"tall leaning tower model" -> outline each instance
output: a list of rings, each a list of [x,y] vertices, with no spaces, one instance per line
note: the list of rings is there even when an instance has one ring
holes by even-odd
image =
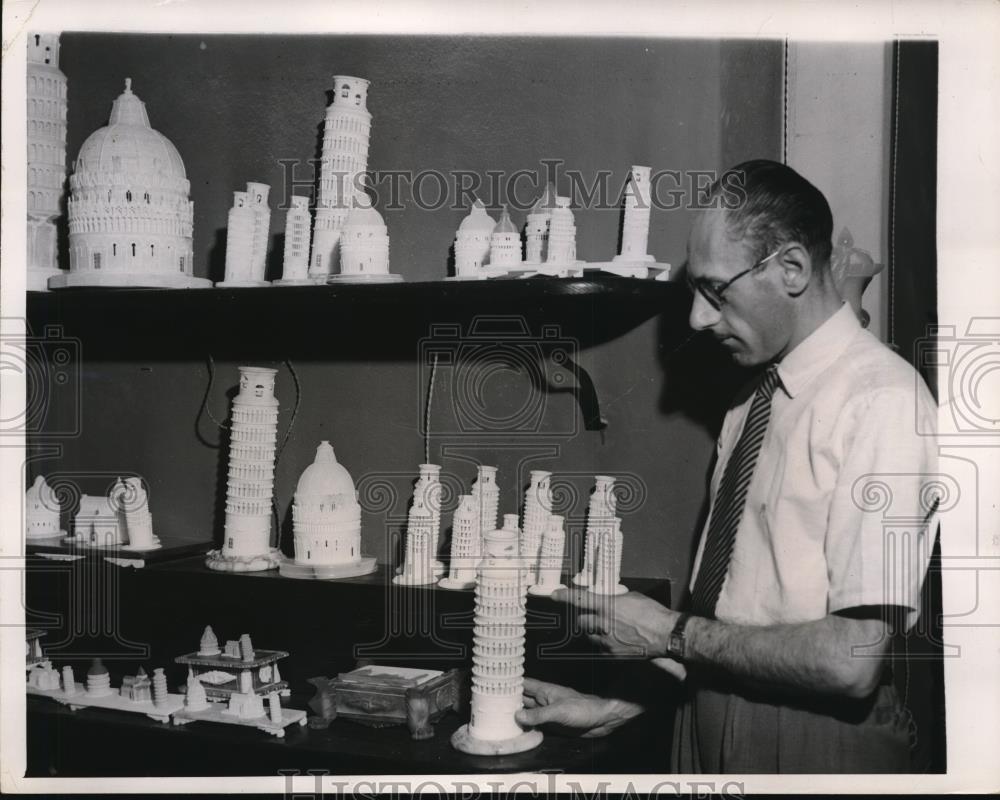
[[[67,78],[58,68],[59,52],[59,36],[54,34],[29,34],[28,38],[27,71],[27,290],[47,290],[48,278],[61,274],[56,263],[56,228],[54,221],[61,213],[61,203],[66,175]]]
[[[278,410],[279,403],[274,394],[276,369],[244,366],[240,368],[239,392],[233,399],[223,548],[208,554],[206,564],[213,569],[227,571],[260,571],[279,567],[280,558],[279,550],[270,546],[271,520]]]
[[[614,477],[599,475],[595,477],[595,485],[589,500],[586,525],[584,561],[582,569],[572,580],[575,585],[589,587],[594,584],[597,561],[597,552],[599,544],[604,540],[605,535],[613,531],[616,507],[616,498],[614,492]]]
[[[506,515],[504,528],[492,531],[485,537],[485,556],[479,565],[475,596],[473,640],[472,693],[470,722],[457,730],[451,740],[452,746],[463,752],[480,755],[501,755],[525,751],[538,746],[543,738],[541,731],[525,731],[516,721],[514,715],[523,705],[523,682],[527,585],[518,552],[517,515]]]
[[[647,253],[650,213],[651,194],[650,189],[650,167],[632,165],[631,172],[625,194],[622,235],[621,252],[614,258],[615,262],[635,263],[654,262],[654,257]]]
[[[292,194],[286,217],[282,277],[274,281],[274,285],[302,285],[313,282],[308,279],[309,247],[312,221],[308,206],[308,197]]]
[[[234,191],[234,203],[228,215],[225,273],[225,280],[216,284],[220,287],[246,287],[271,285],[264,279],[266,271],[266,259],[270,225],[270,209],[268,205],[269,185],[250,181],[245,191]]]
[[[359,177],[367,170],[371,123],[371,116],[366,107],[369,82],[361,77],[333,76],[334,87],[333,101],[327,109],[324,127],[319,191],[317,200],[309,276],[316,283],[325,283],[329,276],[339,272],[339,247],[341,230],[352,207]]]

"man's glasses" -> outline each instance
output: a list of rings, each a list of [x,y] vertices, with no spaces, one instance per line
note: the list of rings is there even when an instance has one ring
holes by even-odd
[[[688,275],[687,284],[691,291],[700,293],[709,304],[716,310],[720,310],[725,301],[724,294],[734,282],[760,267],[780,253],[782,248],[779,248],[764,258],[756,262],[750,267],[724,282],[714,281],[703,279],[694,280]]]

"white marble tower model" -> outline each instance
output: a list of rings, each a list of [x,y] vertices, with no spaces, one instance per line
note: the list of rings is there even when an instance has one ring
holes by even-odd
[[[549,516],[546,529],[543,535],[539,564],[539,580],[529,587],[529,594],[537,596],[547,596],[557,589],[564,588],[564,584],[560,583],[565,549],[565,533],[563,525],[565,519],[560,515],[553,514]]]
[[[480,524],[479,522],[481,540],[498,526],[499,502],[499,487],[496,481],[497,477],[497,467],[481,465],[477,467],[477,476],[472,488],[472,494],[475,499],[479,512]],[[480,552],[484,552],[481,542]]]
[[[595,485],[589,501],[587,514],[584,561],[582,569],[573,579],[573,583],[579,586],[590,587],[594,582],[595,576],[597,548],[604,534],[614,530],[616,499],[614,493],[614,477],[597,475],[595,479]]]
[[[489,259],[492,236],[498,222],[488,214],[484,205],[480,200],[476,200],[470,212],[461,223],[456,234],[454,245],[455,265],[455,279],[478,279],[486,277],[483,268]]]
[[[629,181],[625,192],[621,252],[613,261],[638,264],[655,261],[654,257],[647,253],[651,204],[650,177],[650,167],[640,166],[632,166]]]
[[[118,481],[116,488],[116,503],[128,540],[127,549],[141,551],[153,550],[161,547],[160,539],[153,532],[152,516],[149,507],[149,498],[140,478],[134,476]]]
[[[533,469],[530,473],[530,484],[525,492],[523,518],[520,542],[520,556],[524,560],[529,588],[538,581],[539,565],[543,536],[548,525],[548,520],[552,510],[552,495],[550,486],[551,472]]]
[[[476,572],[481,556],[482,537],[480,531],[479,509],[475,498],[471,495],[463,495],[453,516],[449,568],[449,574],[438,582],[442,588],[457,590],[473,588],[476,581]]]
[[[269,186],[262,183],[248,182],[246,190],[234,192],[233,207],[229,210],[226,245],[225,280],[216,284],[220,287],[243,287],[266,286],[270,283],[264,279],[270,223],[270,209],[268,205]]]
[[[308,279],[309,253],[312,220],[308,205],[308,198],[304,196],[292,195],[286,217],[282,277],[274,281],[274,285],[301,285],[313,282]]]
[[[539,745],[543,735],[538,731],[524,731],[513,716],[523,705],[526,585],[521,560],[518,556],[517,515],[506,515],[504,528],[490,532],[485,538],[485,556],[478,569],[473,637],[472,695],[470,722],[456,731],[451,740],[453,746],[460,751],[481,755],[501,755],[529,750]]]
[[[359,178],[367,169],[371,124],[371,116],[366,107],[369,82],[361,77],[333,76],[333,101],[327,109],[324,127],[320,178],[309,275],[316,283],[325,283],[329,276],[340,272],[340,252],[339,247],[341,230],[353,205]]]
[[[491,268],[510,268],[519,267],[522,263],[522,245],[520,231],[513,223],[506,208],[503,208],[501,217],[492,231],[490,243],[489,264]]]
[[[547,246],[546,265],[570,265],[576,263],[576,229],[573,213],[570,207],[570,198],[560,196],[556,198],[555,207],[551,210]]]
[[[400,574],[394,576],[393,582],[402,585],[426,585],[436,583],[433,556],[431,548],[433,539],[433,512],[426,504],[423,496],[416,496],[409,511],[406,535],[404,561]]]
[[[594,580],[588,590],[593,593],[604,595],[618,595],[626,593],[629,589],[620,583],[620,573],[623,543],[623,537],[620,518],[614,517],[610,528],[601,528],[596,549]]]
[[[550,182],[544,191],[527,215],[525,230],[526,247],[525,252],[525,263],[541,264],[545,259],[547,248],[551,210],[555,206],[556,191]]]
[[[206,563],[210,568],[229,571],[260,571],[277,567],[280,559],[277,549],[270,546],[271,522],[278,411],[279,404],[274,394],[276,369],[244,366],[240,368],[239,392],[233,400],[230,441],[224,537],[222,550],[209,552]]]
[[[89,286],[188,288],[212,286],[210,280],[193,277],[193,204],[189,198],[190,185],[179,152],[167,138],[151,128],[145,105],[131,90],[131,80],[126,78],[124,91],[113,103],[109,124],[90,135],[80,149],[70,181],[70,197],[68,201],[70,271],[50,278],[49,289]]]
[[[54,221],[61,213],[61,204],[66,176],[66,145],[67,79],[59,68],[59,36],[55,34],[29,34],[27,38],[27,290],[47,290],[48,278],[62,274],[56,263],[57,232]]]

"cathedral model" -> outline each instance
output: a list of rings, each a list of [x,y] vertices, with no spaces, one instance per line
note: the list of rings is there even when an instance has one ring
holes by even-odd
[[[351,209],[340,230],[339,258],[340,272],[328,276],[327,282],[362,283],[377,283],[398,282],[402,280],[402,276],[389,273],[389,238],[386,226],[379,212],[374,208],[367,193],[360,191],[353,200]]]
[[[280,556],[278,549],[270,546],[271,521],[278,411],[279,404],[274,394],[276,369],[244,366],[240,370],[239,391],[233,401],[231,423],[224,535],[223,548],[209,552],[205,563],[212,569],[227,571],[259,571],[279,566]]]
[[[488,262],[493,233],[498,224],[487,212],[482,202],[476,199],[470,212],[460,224],[454,241],[455,273],[454,278],[463,280],[478,279],[489,277],[483,268]]]
[[[533,469],[530,473],[530,484],[525,493],[523,519],[519,549],[520,555],[524,562],[527,573],[528,587],[533,586],[538,580],[539,564],[543,536],[547,528],[552,508],[552,495],[550,486],[551,472]]]
[[[470,722],[457,730],[451,740],[452,746],[463,752],[480,755],[501,755],[529,750],[539,745],[543,737],[540,731],[524,731],[513,716],[523,705],[523,667],[524,663],[526,586],[521,562],[518,556],[517,515],[506,515],[504,528],[490,532],[485,539],[485,556],[478,569],[473,636],[472,694]]]
[[[217,287],[250,287],[271,285],[265,279],[267,250],[269,238],[270,210],[268,203],[269,186],[263,183],[249,182],[245,191],[235,191],[233,205],[228,215],[225,268],[225,280],[217,283]]]
[[[366,107],[369,82],[361,78],[337,75],[333,77],[333,101],[327,109],[324,127],[319,188],[313,234],[311,260],[308,275],[317,283],[326,283],[329,276],[340,272],[340,238],[342,229],[352,207],[360,178],[367,169],[371,122],[371,116]]]
[[[298,481],[292,507],[295,557],[293,561],[283,560],[279,568],[282,575],[292,577],[337,578],[368,574],[376,569],[375,557],[362,558],[361,549],[361,509],[352,477],[344,466],[339,463],[329,442],[324,440],[318,446],[314,462],[304,470]]]
[[[38,475],[25,495],[25,537],[27,541],[59,537],[65,535],[65,531],[60,529],[60,519],[61,509],[58,497],[48,484],[43,476]]]
[[[589,500],[586,527],[584,561],[582,569],[573,579],[573,583],[579,586],[588,587],[594,584],[596,564],[596,553],[599,543],[605,534],[614,530],[615,508],[614,477],[600,475],[595,477],[595,485]]]
[[[151,127],[144,103],[132,92],[130,79],[125,80],[125,90],[113,103],[109,124],[93,133],[81,146],[70,181],[71,195],[68,202],[70,271],[50,278],[49,288],[92,286],[186,288],[211,286],[210,280],[193,277],[192,231],[193,227],[193,204],[189,199],[190,186],[181,157],[172,143]]]
[[[55,34],[29,34],[28,38],[27,67],[27,290],[46,290],[49,278],[62,274],[56,265],[57,235],[54,220],[60,216],[66,170],[67,79],[59,68],[59,36]]]
[[[312,220],[308,205],[308,197],[293,194],[290,198],[290,206],[286,215],[282,277],[273,283],[280,286],[303,285],[314,283],[308,278],[309,250]]]

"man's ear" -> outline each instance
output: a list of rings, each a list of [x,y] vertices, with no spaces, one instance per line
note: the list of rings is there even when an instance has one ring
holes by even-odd
[[[803,293],[814,278],[813,264],[808,250],[796,241],[786,245],[784,249],[777,257],[780,279],[785,290],[792,296],[797,296]]]

